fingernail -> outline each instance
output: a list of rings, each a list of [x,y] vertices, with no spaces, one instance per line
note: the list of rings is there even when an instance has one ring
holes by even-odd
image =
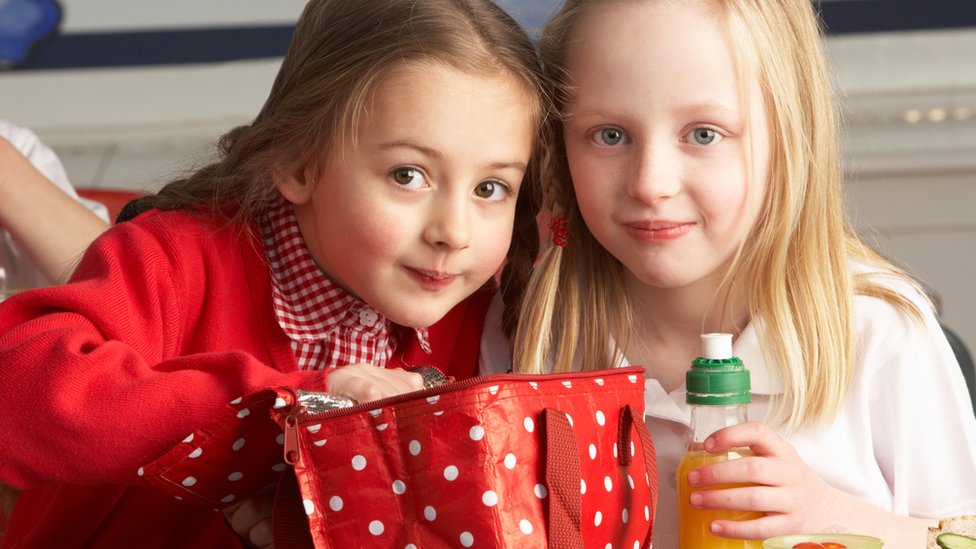
[[[706,451],[710,451],[714,448],[715,444],[714,440],[712,438],[708,438],[704,441],[703,446]]]
[[[697,485],[700,480],[700,474],[696,469],[688,473],[688,481],[690,485]]]
[[[700,507],[702,503],[703,499],[702,495],[697,492],[691,494],[690,498],[690,502],[693,507]]]
[[[711,533],[717,536],[721,536],[722,534],[722,529],[721,525],[718,524],[713,522],[710,526],[710,529]]]

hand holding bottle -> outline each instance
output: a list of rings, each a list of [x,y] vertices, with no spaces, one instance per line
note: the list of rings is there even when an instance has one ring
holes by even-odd
[[[831,487],[806,465],[793,447],[765,424],[757,421],[751,421],[717,430],[704,441],[704,449],[709,452],[721,453],[734,448],[749,448],[753,455],[739,459],[714,463],[689,471],[688,484],[694,491],[691,495],[691,505],[698,509],[718,509],[761,512],[763,516],[750,520],[738,521],[717,519],[711,523],[712,532],[723,537],[743,539],[763,539],[788,533],[825,531],[843,524],[845,503],[855,503],[855,498]],[[739,485],[735,488],[707,490],[700,489],[717,485]]]

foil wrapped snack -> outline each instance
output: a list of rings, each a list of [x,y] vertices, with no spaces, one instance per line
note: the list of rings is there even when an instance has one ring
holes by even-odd
[[[351,407],[357,405],[357,401],[345,395],[329,393],[297,390],[298,404],[305,408],[305,412],[311,414]],[[435,368],[427,366],[420,366],[409,371],[421,374],[425,389],[441,385],[447,382],[445,376]]]

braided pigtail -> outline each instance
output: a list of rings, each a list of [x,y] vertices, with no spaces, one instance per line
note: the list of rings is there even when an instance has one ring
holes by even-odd
[[[519,307],[530,279],[535,261],[539,253],[539,228],[536,220],[540,207],[539,187],[530,185],[529,189],[519,194],[516,205],[515,218],[511,245],[507,257],[507,261],[502,271],[500,291],[505,305],[502,316],[502,328],[507,337],[512,338],[515,332]]]

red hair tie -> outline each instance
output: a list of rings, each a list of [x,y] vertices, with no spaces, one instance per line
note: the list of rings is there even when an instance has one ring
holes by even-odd
[[[567,215],[558,215],[551,219],[549,223],[549,228],[552,232],[552,242],[559,247],[566,247],[568,243],[568,226],[569,220]]]

